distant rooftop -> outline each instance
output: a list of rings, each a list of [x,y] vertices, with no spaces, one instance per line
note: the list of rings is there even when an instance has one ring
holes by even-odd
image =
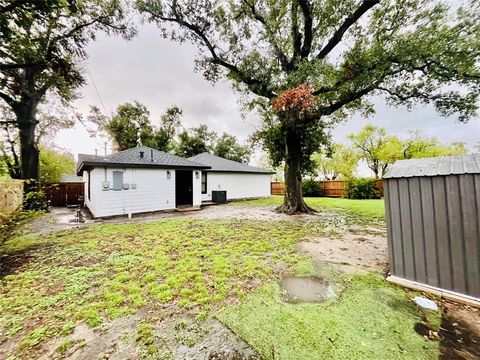
[[[241,163],[229,160],[219,157],[207,152],[205,152],[189,158],[189,160],[193,161],[197,163],[203,164],[210,167],[207,171],[210,172],[226,172],[249,173],[258,173],[273,174],[274,172],[270,170],[251,166]]]
[[[77,176],[76,174],[64,174],[61,176],[60,183],[79,183],[83,182],[83,180],[81,176]]]
[[[118,152],[105,156],[99,156],[87,154],[79,154],[78,156],[77,173],[80,174],[83,170],[97,166],[105,166],[103,165],[130,167],[148,168],[152,167],[161,168],[181,168],[204,169],[209,167],[183,158],[172,154],[163,152],[146,146],[139,146],[134,148]]]
[[[427,158],[403,160],[398,161],[394,163],[383,177],[384,179],[395,178],[425,176],[450,175],[471,174],[480,174],[480,154],[470,154],[472,155]]]

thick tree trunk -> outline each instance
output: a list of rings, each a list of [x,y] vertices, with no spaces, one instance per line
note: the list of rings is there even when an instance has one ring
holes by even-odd
[[[35,140],[35,131],[36,123],[27,123],[26,126],[19,128],[19,132],[21,153],[21,173],[22,179],[27,180],[33,182],[37,182],[40,180],[39,171],[39,151],[36,145]]]
[[[38,123],[36,116],[39,100],[43,94],[37,93],[35,85],[35,74],[34,69],[25,69],[23,76],[23,86],[21,98],[15,109],[19,133],[20,147],[21,179],[25,180],[25,192],[35,191],[38,190],[40,181],[39,156],[39,151],[36,142],[35,130]]]
[[[301,145],[298,136],[292,131],[287,131],[285,138],[286,153],[285,166],[285,192],[283,205],[280,206],[277,210],[288,214],[307,213],[315,212],[315,210],[309,207],[304,201],[301,186],[301,160],[302,162]]]

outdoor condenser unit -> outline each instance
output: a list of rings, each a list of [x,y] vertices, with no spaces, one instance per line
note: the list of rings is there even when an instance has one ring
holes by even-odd
[[[212,191],[212,200],[214,203],[221,204],[225,204],[227,201],[227,192],[225,191]]]

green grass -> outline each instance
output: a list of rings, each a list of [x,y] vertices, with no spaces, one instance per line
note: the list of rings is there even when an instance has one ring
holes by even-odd
[[[135,223],[94,226],[84,230],[55,233],[47,236],[24,236],[12,239],[5,244],[5,252],[15,260],[15,265],[0,283],[0,332],[4,338],[17,344],[10,355],[33,359],[42,345],[51,338],[61,338],[72,333],[78,321],[83,321],[91,327],[137,312],[145,307],[156,310],[151,315],[154,319],[162,318],[162,308],[181,314],[187,310],[200,323],[220,311],[220,319],[267,358],[284,359],[296,358],[317,359],[319,353],[328,355],[320,358],[391,358],[418,354],[418,358],[430,358],[437,354],[437,342],[428,342],[414,332],[413,325],[419,318],[419,313],[412,305],[404,289],[390,285],[377,275],[339,279],[343,293],[338,302],[322,305],[286,304],[281,301],[277,280],[285,273],[308,275],[316,271],[312,261],[294,252],[295,244],[309,236],[325,236],[337,219],[317,217],[306,221],[271,221],[167,219],[152,223]],[[171,354],[158,343],[153,323],[145,320],[137,324],[136,342],[144,355]],[[190,346],[199,340],[179,322],[175,335],[178,343]],[[57,351],[64,354],[74,344],[63,338]],[[358,216],[346,216],[342,226],[351,221],[361,221]],[[264,201],[279,201],[275,198]]]
[[[378,274],[355,275],[350,280],[343,276],[346,286],[339,300],[325,304],[288,304],[282,301],[279,286],[275,284],[268,284],[256,293],[248,296],[245,302],[227,308],[218,315],[219,319],[254,348],[266,359],[398,359],[437,359],[439,343],[427,340],[415,333],[414,328],[415,323],[421,321],[418,309],[407,299],[405,290],[386,283]],[[436,314],[433,317],[438,327],[440,315]]]
[[[230,299],[239,298],[260,281],[265,282],[277,277],[281,264],[287,269],[303,261],[301,257],[293,252],[293,247],[298,239],[322,229],[305,223],[236,221],[212,221],[169,219],[153,223],[94,226],[86,230],[58,233],[43,237],[26,236],[10,240],[5,246],[5,252],[17,260],[13,273],[4,277],[0,285],[0,332],[20,345],[18,351],[35,347],[46,339],[58,336],[64,336],[73,330],[72,321],[84,321],[91,327],[97,326],[106,321],[132,314],[150,304],[162,304],[196,310],[202,318],[202,311],[214,309]]]
[[[385,214],[384,207],[384,203],[383,199],[361,200],[346,199],[342,198],[310,197],[306,197],[305,202],[317,210],[338,210],[345,211],[352,214],[362,216],[376,218],[384,218]],[[272,197],[252,200],[236,201],[231,204],[235,205],[266,206],[273,205],[280,205],[283,200],[283,196],[270,196]]]

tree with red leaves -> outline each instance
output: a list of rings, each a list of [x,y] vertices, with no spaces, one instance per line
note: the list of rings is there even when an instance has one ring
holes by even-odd
[[[411,0],[407,1],[385,0],[279,0],[275,1],[257,0],[137,0],[137,7],[151,21],[157,24],[163,37],[181,43],[190,42],[198,48],[196,69],[202,71],[207,80],[215,83],[222,75],[231,80],[236,88],[254,98],[250,105],[260,108],[264,116],[262,129],[257,133],[275,166],[285,162],[286,197],[281,210],[289,214],[311,211],[304,203],[300,185],[301,178],[311,167],[310,155],[329,139],[330,126],[349,117],[353,112],[372,113],[375,108],[369,99],[372,95],[383,96],[389,105],[433,104],[440,115],[447,116],[458,114],[460,121],[466,121],[474,115],[477,108],[480,85],[480,1],[452,5],[440,0]]]

